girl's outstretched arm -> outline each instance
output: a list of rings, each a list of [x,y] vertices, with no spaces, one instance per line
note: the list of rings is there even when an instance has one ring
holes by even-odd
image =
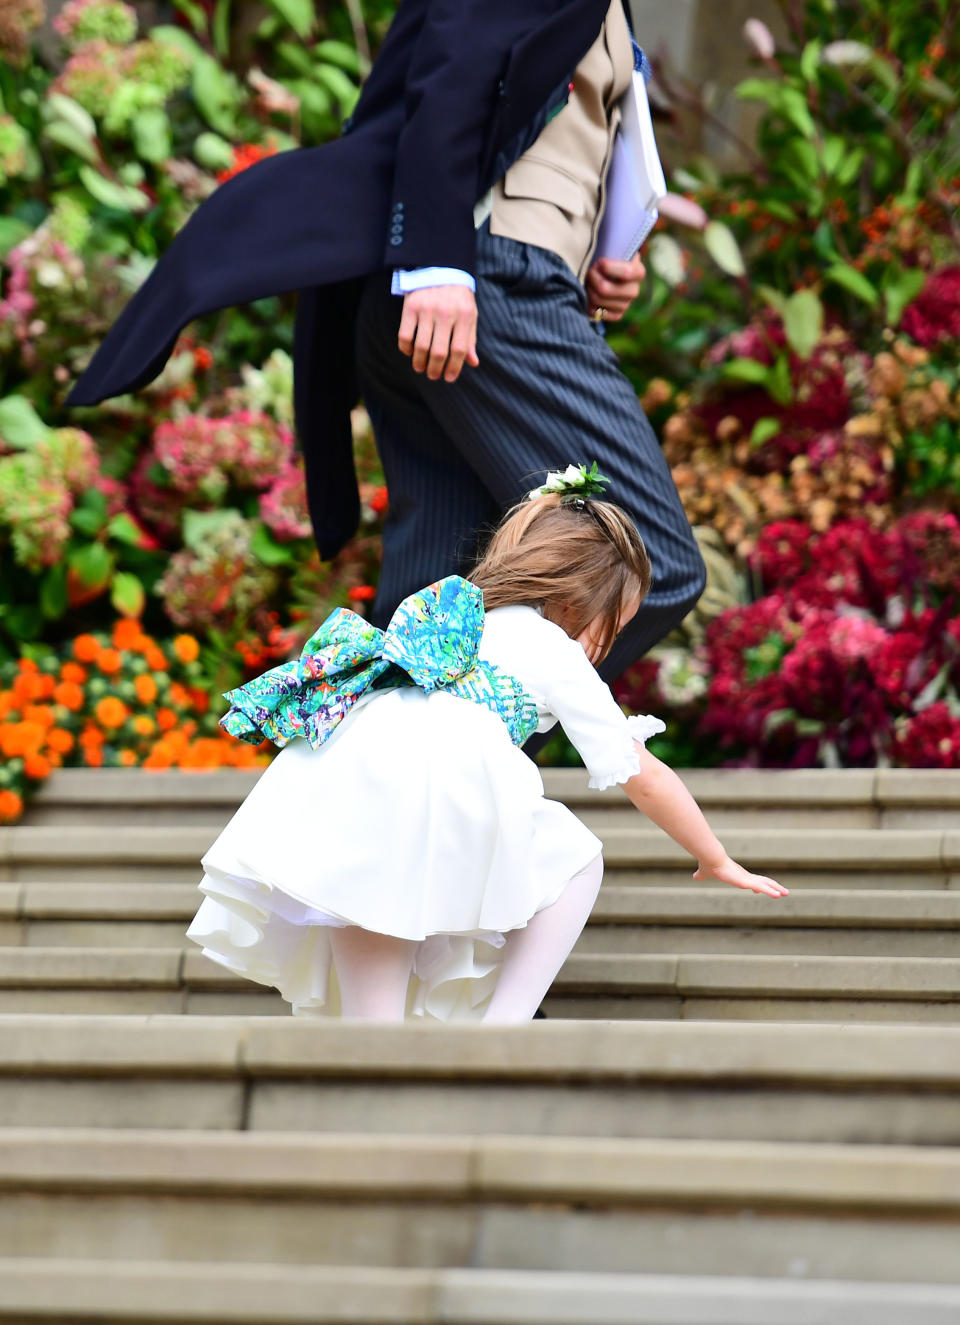
[[[641,772],[623,784],[627,794],[636,807],[698,860],[698,868],[694,875],[695,880],[715,878],[730,885],[774,897],[788,896],[788,890],[768,877],[751,873],[731,859],[709,826],[695,800],[675,772],[652,755],[638,742],[636,746],[641,763]]]

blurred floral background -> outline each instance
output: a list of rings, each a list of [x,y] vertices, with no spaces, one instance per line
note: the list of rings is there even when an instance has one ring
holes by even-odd
[[[955,72],[960,65],[960,7],[951,0],[785,0],[779,38],[756,18],[743,31],[756,68],[736,92],[761,110],[758,133],[726,172],[683,140],[683,123],[710,119],[699,91],[662,66],[652,86],[660,126],[669,131],[671,194],[647,253],[649,277],[639,303],[609,336],[659,432],[709,569],[708,591],[684,626],[616,685],[622,703],[668,719],[657,753],[685,765],[960,767],[960,122]],[[226,178],[266,155],[333,138],[352,107],[394,10],[391,0],[186,0],[134,7],[116,0],[67,0],[47,28],[43,0],[0,0],[0,820],[18,818],[25,795],[60,763],[203,766],[240,760],[216,731],[222,691],[294,651],[334,605],[364,610],[376,591],[381,527],[389,508],[366,415],[353,416],[364,513],[359,535],[333,563],[320,563],[312,544],[291,412],[292,301],[272,299],[191,326],[161,378],[141,394],[67,414],[62,400],[113,318],[192,209]],[[558,737],[545,758],[572,763],[573,751]]]

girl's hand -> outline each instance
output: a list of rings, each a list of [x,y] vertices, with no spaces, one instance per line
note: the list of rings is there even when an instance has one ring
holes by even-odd
[[[776,898],[788,896],[788,889],[768,877],[751,873],[735,862],[729,856],[725,856],[715,864],[700,863],[693,877],[697,882],[713,878],[735,887]]]

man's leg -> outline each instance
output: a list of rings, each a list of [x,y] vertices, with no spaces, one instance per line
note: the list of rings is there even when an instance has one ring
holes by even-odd
[[[476,559],[478,534],[497,524],[501,510],[421,397],[411,362],[397,349],[397,333],[403,301],[389,293],[389,280],[380,274],[368,281],[361,303],[357,328],[357,360],[361,388],[372,423],[389,493],[389,510],[384,532],[383,565],[373,620],[384,627],[403,597],[445,575],[468,570]]]
[[[501,510],[520,499],[549,470],[595,460],[611,481],[607,495],[634,518],[649,552],[654,572],[653,589],[601,670],[608,679],[616,676],[672,629],[694,605],[704,586],[704,565],[660,445],[612,351],[586,317],[583,289],[561,259],[545,250],[490,235],[485,227],[478,235],[479,369],[465,369],[456,383],[432,382],[422,375],[410,374],[432,418]]]

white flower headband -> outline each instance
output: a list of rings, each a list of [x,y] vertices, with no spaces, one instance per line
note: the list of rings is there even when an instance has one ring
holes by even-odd
[[[569,465],[564,472],[555,471],[547,473],[546,482],[528,493],[528,500],[532,500],[542,495],[560,494],[562,504],[577,502],[581,504],[586,499],[593,497],[601,497],[610,480],[599,473],[597,464],[595,461],[589,469],[584,465]]]

